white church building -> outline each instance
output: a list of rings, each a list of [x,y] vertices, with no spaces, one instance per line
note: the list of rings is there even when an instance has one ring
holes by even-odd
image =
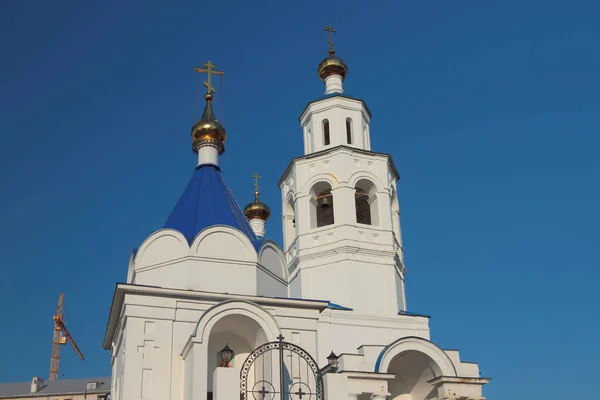
[[[254,201],[241,210],[220,172],[219,157],[224,151],[227,136],[224,126],[214,118],[211,76],[219,73],[210,62],[200,71],[208,73],[206,104],[203,115],[192,129],[192,147],[199,159],[189,183],[164,226],[152,234],[130,255],[126,283],[116,285],[103,346],[112,353],[112,400],[154,399],[159,400],[368,400],[483,399],[482,388],[490,379],[480,377],[478,364],[461,360],[458,350],[443,350],[430,340],[429,317],[407,312],[405,290],[406,268],[404,264],[397,189],[399,176],[390,155],[370,149],[370,112],[363,100],[344,95],[343,83],[349,68],[336,54],[331,43],[329,54],[317,67],[325,86],[325,95],[309,103],[299,118],[304,141],[303,154],[291,160],[280,180],[282,207],[283,249],[266,237],[265,224],[271,210],[259,200],[258,184]]]

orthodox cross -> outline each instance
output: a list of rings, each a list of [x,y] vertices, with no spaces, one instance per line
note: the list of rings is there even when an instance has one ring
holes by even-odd
[[[138,353],[142,353],[142,358],[151,358],[159,352],[159,348],[158,347],[154,345],[154,341],[148,341],[146,340],[142,346],[137,346]]]
[[[214,69],[215,65],[209,60],[205,65],[204,63],[204,68],[195,68],[195,72],[207,73],[207,81],[204,81],[204,85],[207,89],[207,94],[215,93],[214,87],[212,85],[212,75],[220,75],[220,76],[224,75],[224,71],[219,71]]]
[[[255,188],[255,192],[258,193],[259,191],[258,179],[263,178],[256,173],[251,176],[255,179],[255,185],[254,183]]]
[[[329,25],[325,27],[324,30],[328,32],[328,40],[330,48],[329,47],[329,52],[333,52],[334,50],[334,44],[332,40],[332,33],[336,33],[336,31]]]

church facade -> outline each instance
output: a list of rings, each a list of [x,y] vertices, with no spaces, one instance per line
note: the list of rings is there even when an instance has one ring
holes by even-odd
[[[398,173],[390,155],[370,149],[370,111],[364,101],[344,95],[343,82],[349,69],[330,44],[329,56],[318,65],[318,73],[325,86],[325,95],[307,105],[299,118],[304,141],[303,155],[293,159],[281,177],[283,248],[265,237],[265,222],[270,216],[269,207],[260,201],[257,184],[254,201],[241,210],[222,176],[218,161],[225,148],[226,130],[213,113],[211,76],[219,73],[210,61],[201,71],[208,73],[206,105],[202,118],[192,127],[192,147],[199,159],[189,183],[162,229],[151,234],[130,256],[126,282],[116,286],[103,347],[112,353],[112,400],[160,399],[185,400],[239,398],[265,400],[289,397],[300,400],[311,398],[366,400],[483,399],[482,388],[490,379],[480,377],[478,364],[461,361],[458,350],[443,350],[430,340],[428,317],[406,311],[405,273],[397,191]],[[296,366],[294,356],[307,365],[306,370]],[[289,353],[284,360],[283,340]],[[295,392],[290,387],[306,387]]]

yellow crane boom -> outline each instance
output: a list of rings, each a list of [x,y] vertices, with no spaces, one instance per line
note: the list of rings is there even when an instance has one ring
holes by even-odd
[[[64,320],[64,306],[63,304],[64,294],[60,293],[55,315],[53,316],[54,324],[54,331],[52,351],[49,380],[56,380],[58,376],[60,356],[60,346],[65,345],[68,341],[72,346],[80,359],[85,360],[85,359],[82,353],[72,337],[66,328]]]

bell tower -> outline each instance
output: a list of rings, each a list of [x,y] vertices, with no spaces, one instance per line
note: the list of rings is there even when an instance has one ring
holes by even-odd
[[[335,32],[331,27],[326,27],[329,34],[329,55],[318,65],[317,73],[325,85],[325,97],[309,103],[299,117],[304,139],[304,155],[292,160],[279,182],[282,191],[283,213],[284,250],[290,275],[290,297],[327,300],[360,313],[383,316],[391,316],[405,310],[404,277],[405,273],[396,184],[399,177],[390,155],[371,151],[369,126],[371,115],[364,101],[343,94],[343,82],[348,72],[346,62],[336,56],[331,34]]]

